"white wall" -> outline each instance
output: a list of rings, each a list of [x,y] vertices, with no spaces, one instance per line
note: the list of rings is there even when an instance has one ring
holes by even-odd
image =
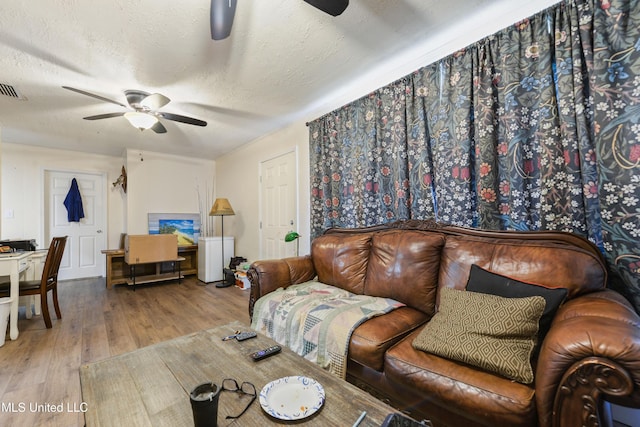
[[[3,141],[1,148],[2,153],[1,164],[2,185],[0,202],[2,217],[0,231],[0,239],[20,239],[35,238],[40,248],[45,247],[46,239],[44,232],[44,172],[47,168],[73,172],[106,173],[108,182],[116,181],[123,163],[122,158],[21,145]],[[121,193],[109,186],[107,193],[108,214],[107,219],[107,231],[108,245],[117,247],[120,232],[124,228],[122,212],[123,208],[123,198]]]
[[[126,165],[128,180],[125,212],[126,222],[126,228],[124,232],[131,234],[148,234],[148,213],[199,213],[197,187],[201,188],[201,193],[207,186],[212,190],[214,182],[215,166],[215,161],[169,155],[151,152],[135,150],[126,150]]]
[[[151,212],[166,213],[198,213],[196,185],[205,186],[206,182],[212,188],[216,162],[148,152],[127,151],[124,158],[20,145],[4,141],[0,147],[1,154],[1,189],[0,206],[2,217],[0,224],[0,239],[12,239],[35,238],[40,247],[45,245],[44,220],[44,169],[55,169],[76,172],[107,173],[107,248],[118,248],[120,233],[148,234],[147,214]],[[127,170],[128,180],[128,191],[126,195],[119,189],[110,185],[119,177],[123,164]],[[6,217],[10,211],[14,217]]]
[[[228,198],[237,215],[225,217],[225,236],[235,236],[235,256],[245,256],[250,261],[258,260],[260,255],[259,240],[259,167],[260,163],[295,149],[298,155],[298,210],[299,226],[296,231],[301,235],[299,251],[301,255],[309,253],[310,214],[308,130],[304,123],[298,123],[272,134],[263,137],[223,157],[216,162],[216,195]]]

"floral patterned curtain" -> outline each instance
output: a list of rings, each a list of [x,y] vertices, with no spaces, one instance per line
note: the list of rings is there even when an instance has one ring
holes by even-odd
[[[419,218],[486,229],[561,230],[586,236],[602,250],[613,272],[610,285],[627,296],[640,312],[640,51],[640,2],[629,0],[568,0],[516,24],[319,119],[310,124],[312,235],[319,235],[328,227],[360,227],[401,219]]]
[[[613,276],[612,286],[634,301],[636,310],[640,312],[640,52],[640,2],[631,0],[607,1],[603,0],[596,3],[597,9],[593,15],[583,14],[580,20],[584,43],[589,39],[593,39],[593,48],[589,50],[587,45],[584,50],[590,54],[587,65],[590,81],[589,95],[592,107],[588,112],[593,115],[593,127],[591,131],[597,146],[588,161],[595,161],[599,172],[597,178],[588,183],[590,197],[599,199],[605,253]]]
[[[423,154],[420,146],[423,142],[424,131],[407,129],[407,101],[414,99],[407,94],[411,89],[409,79],[402,79],[323,118],[309,124],[312,141],[310,152],[312,207],[312,233],[317,236],[326,229],[333,226],[350,227],[368,226],[400,219],[432,217],[431,193],[428,162],[421,162]],[[419,180],[424,183],[417,188],[409,189],[410,181]],[[425,121],[416,119],[417,126]],[[407,132],[413,133],[408,140]]]

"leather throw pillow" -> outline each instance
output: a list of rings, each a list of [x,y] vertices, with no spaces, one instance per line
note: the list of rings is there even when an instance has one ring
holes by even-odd
[[[538,342],[541,343],[549,330],[552,322],[559,307],[563,303],[567,296],[568,292],[566,288],[549,288],[539,285],[526,283],[482,269],[479,265],[472,264],[468,281],[466,286],[466,290],[476,292],[486,293],[499,296],[513,298],[518,298],[534,296],[542,296],[546,301],[545,309],[540,320]]]
[[[525,384],[532,384],[534,377],[531,362],[531,357],[537,342],[538,323],[545,306],[545,299],[540,296],[521,298],[506,298],[492,295],[446,288],[441,288],[439,310],[412,343],[414,348],[449,359],[469,364]]]

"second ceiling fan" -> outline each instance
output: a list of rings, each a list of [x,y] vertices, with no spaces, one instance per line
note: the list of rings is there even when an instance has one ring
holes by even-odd
[[[221,40],[227,38],[230,34],[236,10],[237,0],[211,0],[210,17],[211,36],[213,40]],[[346,9],[349,4],[349,0],[303,0],[307,3],[333,16],[338,16]]]

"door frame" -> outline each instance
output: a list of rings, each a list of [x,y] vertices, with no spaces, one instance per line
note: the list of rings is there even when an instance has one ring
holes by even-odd
[[[294,176],[295,200],[294,202],[295,210],[294,214],[296,219],[297,228],[299,228],[300,220],[299,186],[299,151],[297,146],[292,146],[267,157],[260,159],[258,163],[258,210],[259,214],[258,223],[259,247],[259,255],[262,260],[265,256],[263,252],[263,241],[264,241],[262,224],[263,220],[263,198],[264,198],[262,182],[263,164],[293,152],[294,154]]]
[[[101,277],[105,277],[106,267],[105,257],[102,255],[101,251],[107,248],[108,244],[108,188],[108,173],[100,170],[84,170],[60,168],[48,167],[41,168],[41,175],[42,191],[41,198],[43,214],[41,217],[41,226],[43,242],[49,242],[49,219],[52,214],[51,207],[46,208],[48,204],[47,200],[49,189],[47,185],[47,173],[60,173],[79,174],[94,175],[99,177],[101,181],[100,185],[103,187],[101,204],[102,202],[103,234],[103,246],[97,249],[96,258],[100,264]],[[47,250],[49,243],[40,248]]]

